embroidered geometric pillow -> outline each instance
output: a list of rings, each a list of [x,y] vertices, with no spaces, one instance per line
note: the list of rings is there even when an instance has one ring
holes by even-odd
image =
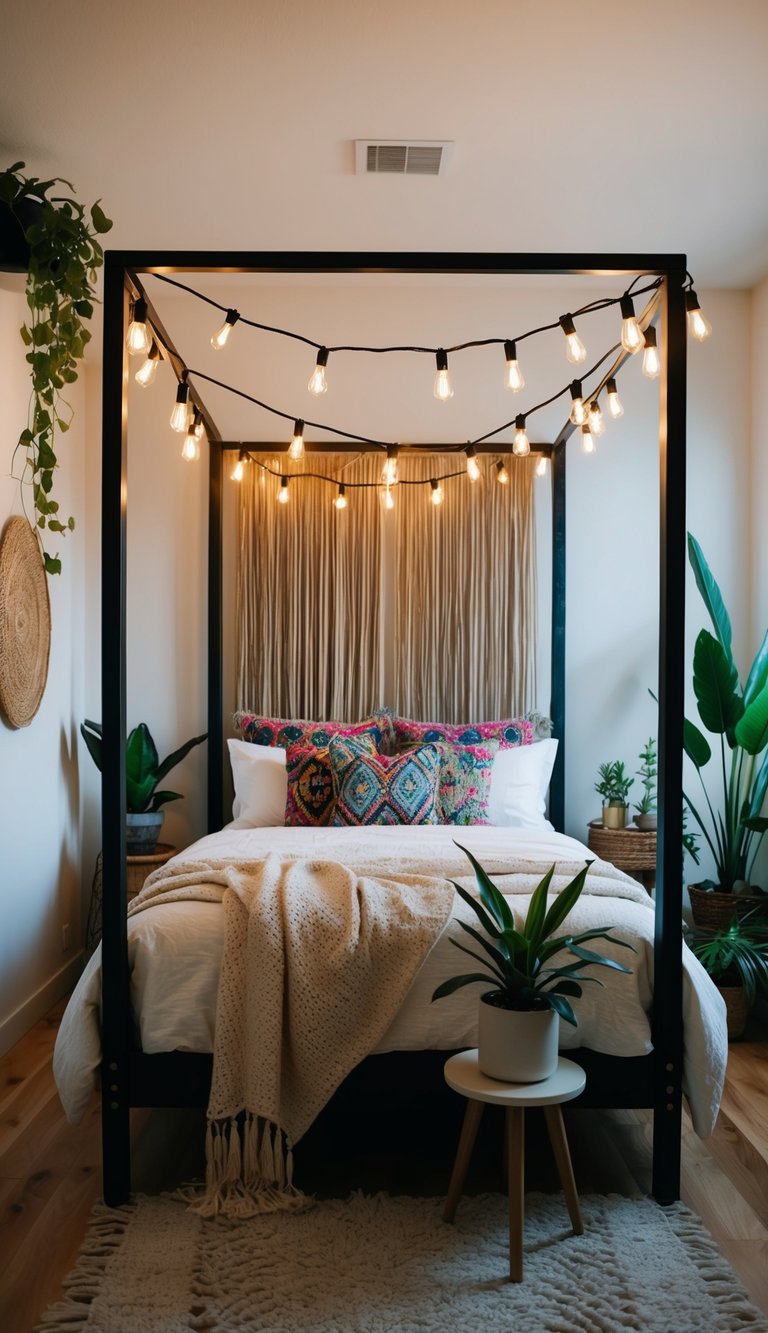
[[[535,723],[530,717],[522,717],[471,724],[424,723],[396,716],[394,723],[399,753],[414,746],[438,742],[444,742],[455,745],[471,745],[482,744],[488,740],[496,740],[504,742],[509,746],[527,745],[533,743],[535,736]]]
[[[500,741],[489,741],[482,745],[457,746],[440,743],[436,745],[441,755],[438,790],[438,812],[441,823],[459,825],[486,824],[491,823],[488,813],[492,771],[494,758],[499,749]]]
[[[312,721],[301,719],[272,718],[241,711],[234,714],[234,724],[244,741],[265,746],[276,746],[287,749],[291,745],[308,745],[317,748],[327,748],[332,735],[357,736],[374,732],[377,745],[381,742],[382,732],[378,722],[373,720],[357,723]]]
[[[339,826],[350,825],[357,826],[373,824],[398,825],[432,824],[438,822],[436,808],[437,787],[440,765],[440,756],[435,746],[425,746],[394,757],[366,754],[355,739],[333,738],[329,747],[336,799],[333,824]]]
[[[288,826],[326,826],[331,823],[335,800],[332,770],[328,748],[318,748],[306,745],[294,745],[286,750],[287,792],[284,823]],[[356,743],[362,752],[377,754],[375,738],[372,734],[357,736]]]

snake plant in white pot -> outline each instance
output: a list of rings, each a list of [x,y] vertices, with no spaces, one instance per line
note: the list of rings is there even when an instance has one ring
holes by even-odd
[[[455,940],[450,942],[481,964],[484,971],[458,975],[441,984],[433,993],[433,1001],[450,995],[463,986],[478,982],[494,986],[480,996],[479,1017],[478,1063],[481,1071],[493,1078],[514,1083],[536,1082],[551,1076],[558,1063],[559,1018],[577,1027],[577,1020],[569,999],[581,997],[583,983],[604,984],[596,977],[585,974],[584,966],[597,965],[627,973],[631,969],[584,946],[588,941],[603,939],[634,951],[632,945],[609,934],[611,927],[597,927],[575,934],[556,934],[581,895],[590,862],[560,891],[548,908],[547,899],[556,866],[549,869],[532,893],[525,920],[517,928],[511,906],[470,851],[461,847],[473,866],[477,888],[477,898],[453,880],[456,891],[477,916],[482,931],[459,919],[458,924],[484,952],[485,957]],[[575,962],[556,955],[570,954]]]

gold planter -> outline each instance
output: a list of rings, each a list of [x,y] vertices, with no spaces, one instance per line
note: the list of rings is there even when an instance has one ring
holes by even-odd
[[[603,826],[608,829],[622,829],[626,826],[628,809],[626,805],[619,806],[609,805],[603,805],[602,812]]]

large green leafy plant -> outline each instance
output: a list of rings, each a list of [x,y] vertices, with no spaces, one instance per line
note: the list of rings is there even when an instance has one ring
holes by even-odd
[[[610,928],[599,927],[577,934],[555,934],[581,895],[590,863],[559,893],[548,909],[547,900],[555,865],[546,873],[532,894],[525,921],[516,929],[512,911],[503,895],[471,852],[462,847],[474,868],[478,899],[453,880],[454,888],[476,915],[484,933],[462,920],[457,923],[484,950],[485,958],[455,940],[450,942],[480,963],[485,970],[456,976],[441,984],[433,993],[432,1001],[452,994],[461,987],[476,982],[492,983],[499,1007],[521,1010],[553,1009],[570,1024],[577,1027],[577,1020],[568,997],[582,997],[582,983],[604,984],[596,977],[585,975],[584,965],[599,965],[627,973],[630,969],[585,947],[587,941],[602,939],[633,951],[633,945],[609,935]],[[551,960],[563,950],[578,961],[552,965]]]
[[[684,748],[699,777],[705,804],[684,793],[684,799],[705,839],[716,865],[717,889],[730,893],[748,887],[761,841],[768,827],[768,819],[762,814],[768,788],[768,672],[768,632],[764,638],[743,686],[734,660],[730,619],[717,583],[694,536],[688,535],[688,556],[698,587],[716,633],[701,629],[696,641],[693,662],[693,684],[700,719],[707,731],[717,737],[718,772],[722,780],[722,799],[710,795],[702,773],[712,758],[712,748],[705,734],[686,718],[684,726]]]
[[[160,782],[194,747],[207,739],[207,734],[192,738],[161,762],[154,741],[146,724],[140,723],[128,736],[126,748],[126,804],[128,813],[157,812],[164,803],[183,798],[179,792],[155,790]],[[79,728],[90,753],[100,772],[102,767],[102,726],[86,719]]]
[[[751,1008],[759,992],[768,993],[768,926],[754,920],[754,913],[749,913],[745,918],[733,918],[728,925],[718,930],[697,929],[686,937],[686,942],[717,986],[726,986],[743,985],[746,1002]]]
[[[0,173],[0,203],[8,210],[12,227],[17,225],[29,248],[26,300],[31,314],[20,330],[33,380],[29,422],[20,434],[15,451],[24,459],[20,479],[22,486],[31,484],[37,527],[62,536],[76,527],[74,517],[63,518],[53,492],[58,459],[54,447],[56,431],[64,433],[69,429],[72,413],[62,394],[78,377],[78,366],[91,335],[85,324],[93,315],[96,274],[103,261],[103,250],[97,237],[113,226],[97,202],[88,211],[72,195],[73,187],[62,179],[42,180],[20,174],[26,163],[18,162]],[[45,569],[50,575],[61,572],[61,558],[44,551]],[[65,186],[70,194],[56,193],[56,186]]]

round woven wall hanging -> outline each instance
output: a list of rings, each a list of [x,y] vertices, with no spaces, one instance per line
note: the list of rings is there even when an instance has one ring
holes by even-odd
[[[39,708],[47,681],[51,631],[50,609],[47,581],[38,539],[25,517],[13,517],[8,521],[0,541],[0,710],[14,729],[29,725]]]

